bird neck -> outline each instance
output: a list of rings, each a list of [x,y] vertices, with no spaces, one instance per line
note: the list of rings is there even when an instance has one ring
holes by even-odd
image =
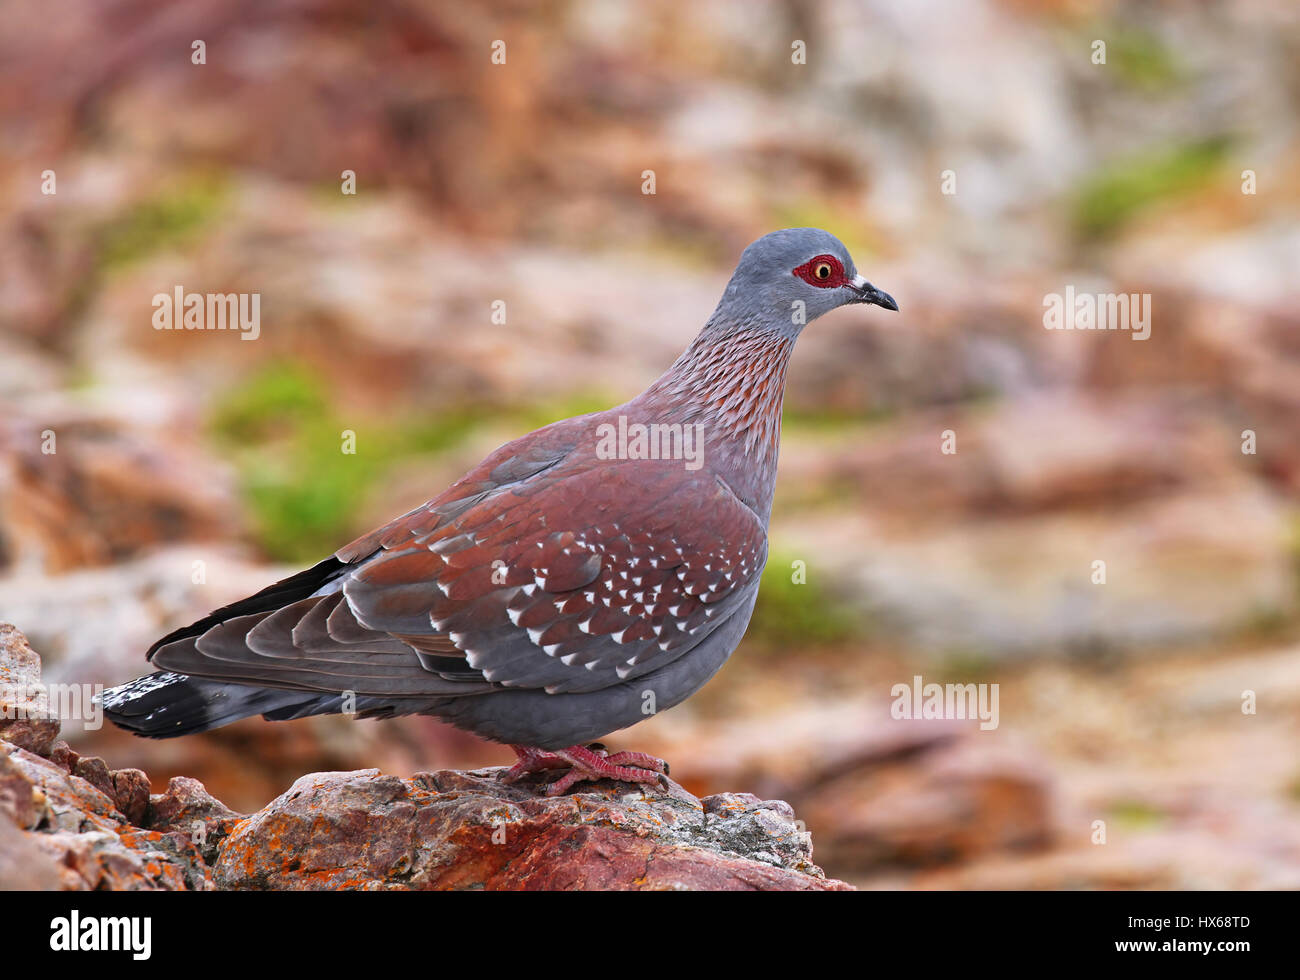
[[[721,329],[711,324],[702,331],[672,367],[637,400],[662,411],[666,421],[702,423],[706,449],[712,458],[710,465],[754,509],[764,514],[770,509],[780,438],[780,426],[786,374],[795,339],[771,330],[745,327]]]

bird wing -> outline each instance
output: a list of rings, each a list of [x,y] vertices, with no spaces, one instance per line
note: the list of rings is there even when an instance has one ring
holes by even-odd
[[[598,465],[570,466],[542,481],[528,481],[474,502],[451,520],[411,536],[390,525],[387,539],[403,541],[370,557],[342,586],[348,607],[361,625],[412,641],[426,636],[445,638],[479,677],[500,686],[542,688],[552,693],[596,690],[655,670],[692,648],[743,604],[756,586],[766,558],[766,535],[761,521],[721,480],[707,472],[685,473],[678,464],[661,461],[601,461]]]
[[[572,442],[542,433],[527,448],[508,444],[436,499],[353,542],[319,565],[162,639],[151,652],[155,664],[178,673],[269,686],[393,696],[454,696],[507,688],[543,688],[552,693],[596,690],[656,670],[694,647],[749,600],[767,557],[764,523],[720,479],[704,470],[687,471],[679,460],[598,460],[572,453]]]

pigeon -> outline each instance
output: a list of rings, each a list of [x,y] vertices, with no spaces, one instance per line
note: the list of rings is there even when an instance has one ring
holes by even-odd
[[[513,749],[518,760],[503,778],[564,770],[545,790],[555,796],[586,779],[655,784],[669,772],[667,763],[643,752],[609,752],[596,740],[685,701],[722,667],[748,628],[766,561],[786,372],[793,347],[805,324],[840,306],[865,303],[897,312],[897,302],[858,273],[844,244],[820,228],[773,231],[746,247],[714,313],[678,360],[641,394],[616,408],[555,422],[500,447],[444,492],[306,569],[159,639],[146,654],[157,671],[104,692],[102,704],[111,722],[142,737],[167,738],[208,730],[257,713],[271,721],[337,713],[376,718],[426,714]]]

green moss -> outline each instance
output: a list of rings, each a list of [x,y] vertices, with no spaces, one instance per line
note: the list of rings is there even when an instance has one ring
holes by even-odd
[[[1290,634],[1296,620],[1295,612],[1270,605],[1257,605],[1251,609],[1241,621],[1239,632],[1245,637],[1256,640],[1269,640],[1281,638]]]
[[[313,203],[324,207],[337,208],[355,203],[360,195],[361,189],[362,176],[358,174],[357,183],[358,194],[343,194],[342,189],[343,181],[341,175],[335,179],[318,180],[311,183],[308,187],[308,191]],[[376,190],[375,186],[371,185],[365,190]]]
[[[1180,88],[1187,78],[1186,70],[1171,48],[1152,32],[1137,28],[1110,28],[1094,36],[1107,40],[1107,64],[1114,69],[1125,84],[1132,88],[1150,93],[1168,92]]]
[[[940,660],[939,673],[945,679],[945,683],[975,683],[984,682],[992,676],[996,664],[987,653],[973,649],[950,649],[943,654]]]
[[[1289,517],[1288,528],[1285,534],[1286,546],[1297,583],[1300,582],[1300,514],[1292,512]]]
[[[1116,824],[1127,829],[1150,829],[1166,821],[1166,813],[1142,801],[1134,800],[1120,800],[1111,805],[1110,814]]]
[[[1225,137],[1196,143],[1156,149],[1106,165],[1085,179],[1074,196],[1073,221],[1078,234],[1088,238],[1099,238],[1112,234],[1142,210],[1156,203],[1184,196],[1208,184],[1225,158],[1230,143]]]
[[[898,408],[888,405],[870,406],[860,410],[849,410],[834,408],[805,409],[787,404],[783,410],[781,423],[783,435],[792,434],[807,436],[818,434],[848,436],[856,432],[864,437],[869,434],[870,427],[892,421],[898,417]]]
[[[1286,797],[1293,802],[1300,803],[1300,773],[1289,782],[1285,790]]]
[[[759,595],[747,635],[750,641],[767,648],[788,650],[835,646],[863,636],[866,625],[856,611],[819,580],[815,570],[806,570],[803,584],[795,581],[794,557],[773,555],[770,559],[763,574]]]
[[[287,426],[299,426],[323,415],[329,406],[324,381],[304,366],[290,362],[275,362],[263,368],[247,380],[226,393],[213,409],[210,427],[220,439],[228,443],[249,443],[266,440]]]
[[[351,512],[375,477],[377,460],[370,454],[345,455],[341,450],[343,426],[332,407],[325,381],[306,366],[289,361],[270,364],[227,392],[213,407],[209,423],[216,440],[235,461],[258,541],[271,558],[286,561],[312,560],[344,542]]]
[[[247,461],[243,469],[243,488],[252,512],[258,541],[269,555],[280,561],[301,562],[318,560],[351,537],[351,516],[378,475],[374,461],[361,456],[347,456],[340,452],[336,433],[322,433],[316,442],[305,440],[282,459],[258,458]]]
[[[112,269],[122,267],[153,253],[185,244],[217,215],[227,196],[226,181],[215,176],[197,176],[167,187],[131,207],[127,212],[101,228],[99,235],[99,263],[103,269]]]

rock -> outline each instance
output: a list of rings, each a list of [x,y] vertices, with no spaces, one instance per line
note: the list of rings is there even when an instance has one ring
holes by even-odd
[[[825,508],[800,522],[800,553],[817,554],[824,582],[834,582],[845,599],[914,649],[932,655],[958,652],[995,660],[1065,653],[1082,656],[1222,637],[1294,610],[1298,576],[1289,542],[1289,508],[1240,450],[1239,426],[1229,426],[1197,400],[1174,396],[1045,394],[979,409],[967,407],[880,429],[872,439],[822,463],[822,472],[801,474],[804,486],[832,485],[860,495],[853,508]],[[940,452],[942,431],[956,432],[956,454]],[[1222,576],[1205,569],[1232,569],[1233,589],[1223,589]],[[1104,560],[1105,582],[1095,579]]]
[[[112,796],[118,809],[132,824],[141,825],[150,805],[149,781],[147,775],[140,769],[124,769],[112,771],[113,792]]]
[[[56,573],[128,560],[166,542],[220,542],[240,526],[225,474],[194,451],[191,433],[149,430],[135,419],[114,416],[111,409],[41,406],[29,416],[10,410],[0,428],[0,561],[0,569],[12,566],[20,572]]]
[[[145,825],[152,829],[190,829],[196,820],[204,822],[229,820],[236,821],[242,817],[210,795],[202,784],[197,780],[186,777],[175,777],[170,780],[166,793],[154,795],[149,798]]]
[[[144,772],[138,769],[109,770],[103,759],[96,757],[78,757],[70,771],[93,785],[112,801],[117,809],[133,824],[139,824],[144,817],[150,801],[148,779]]]
[[[80,833],[59,830],[52,833],[28,835],[44,853],[55,859],[59,867],[62,889],[67,890],[204,890],[210,888],[207,869],[194,849],[181,834],[166,835],[127,831],[120,835],[107,831],[88,831]]]
[[[48,409],[33,419],[9,412],[0,430],[0,570],[11,564],[23,572],[56,572],[117,562],[137,556],[151,547],[177,540],[196,542],[223,540],[239,522],[222,472],[199,457],[183,435],[155,433],[144,437],[126,421],[108,415],[65,409]]]
[[[646,792],[607,782],[555,799],[540,795],[540,782],[506,785],[498,779],[504,769],[423,773],[406,780],[372,771],[309,774],[260,812],[244,819],[210,796],[198,781],[178,777],[142,808],[144,826],[133,825],[110,797],[92,783],[22,749],[10,748],[0,765],[0,803],[6,824],[19,832],[0,837],[0,886],[49,880],[48,867],[57,867],[58,888],[72,889],[146,890],[269,889],[431,889],[836,890],[848,887],[825,877],[812,860],[811,840],[783,801],[764,801],[749,794],[721,794],[698,800],[676,785]],[[142,772],[121,770],[111,774],[112,788],[134,803],[145,783]],[[101,782],[105,771],[93,764],[82,769]]]
[[[8,753],[1,753],[0,758],[0,816],[6,816],[20,828],[29,828],[35,825],[39,816],[38,799],[32,782],[17,764],[10,759]]]
[[[13,891],[52,890],[60,888],[62,882],[59,867],[54,858],[34,840],[33,836],[23,832],[11,822],[0,816],[0,890]]]
[[[849,886],[826,878],[812,860],[811,839],[787,804],[737,792],[697,799],[677,785],[646,791],[604,781],[558,799],[542,796],[540,780],[504,785],[500,769],[422,773],[405,780],[372,770],[304,775],[288,792],[251,817],[243,818],[215,799],[195,779],[173,778],[165,793],[145,798],[146,776],[137,770],[110,771],[101,760],[79,760],[79,775],[12,745],[0,759],[0,887],[126,890],[290,889],[439,890],[589,889],[636,890],[842,890]]]
[[[44,827],[55,829],[82,831],[90,829],[111,830],[124,821],[112,798],[83,778],[69,773],[47,760],[20,748],[12,747],[8,749],[8,758],[36,789],[38,808],[33,822],[28,825],[29,829]]]
[[[939,746],[912,759],[849,772],[812,790],[799,805],[811,825],[835,828],[819,839],[838,867],[867,872],[889,867],[930,867],[964,863],[993,854],[1043,851],[1051,845],[1054,835],[1048,778],[1042,767],[1021,752],[991,747],[987,736],[973,735],[953,743]]]
[[[113,780],[107,765],[102,758],[94,757],[79,757],[71,771],[73,775],[80,777],[93,785],[112,801],[114,797],[114,791]]]
[[[372,771],[309,774],[256,815],[239,824],[221,847],[215,870],[218,887],[241,889],[418,889],[821,890],[847,887],[824,877],[811,860],[811,842],[785,803],[766,803],[742,794],[698,800],[673,783],[665,793],[602,782],[557,799],[539,796],[537,782],[501,783],[502,768],[468,772],[442,771],[402,779]]]
[[[141,825],[156,831],[171,831],[187,834],[199,849],[205,861],[210,864],[215,860],[218,846],[243,817],[209,794],[200,781],[186,777],[174,777],[169,781],[167,792],[147,797],[147,805]]]
[[[148,778],[137,769],[111,770],[102,758],[81,756],[57,738],[59,722],[43,718],[45,699],[40,683],[41,660],[16,628],[0,623],[0,708],[4,708],[0,729],[0,888],[126,889],[133,890],[210,888],[210,870],[193,842],[183,833],[137,827],[149,808]]]
[[[0,854],[0,888],[55,887],[66,889],[156,890],[209,889],[210,873],[198,850],[185,834],[143,830],[130,824],[112,797],[88,780],[17,746],[5,746],[0,761]],[[148,786],[143,773],[129,769],[110,773],[100,760],[83,760],[82,770],[124,800],[128,810],[139,810],[141,793]]]
[[[60,725],[57,719],[49,717],[48,705],[40,681],[41,661],[20,631],[8,624],[0,623],[0,740],[38,754],[48,751],[59,734]]]
[[[68,772],[73,772],[81,756],[64,741],[60,740],[55,742],[45,756],[56,765]]]

